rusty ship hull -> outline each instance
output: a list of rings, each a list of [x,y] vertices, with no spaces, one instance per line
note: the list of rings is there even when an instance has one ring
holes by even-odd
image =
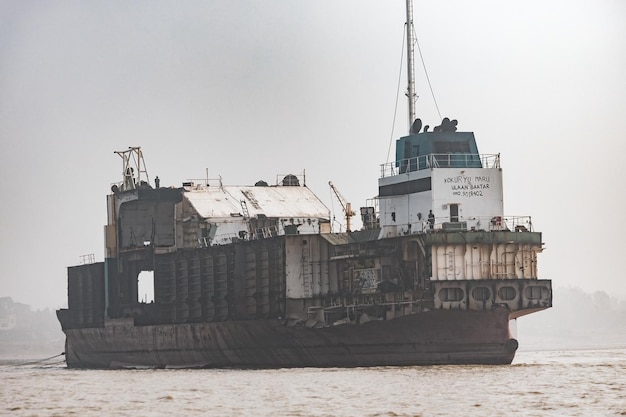
[[[238,368],[325,367],[402,366],[444,364],[511,364],[517,348],[517,342],[509,333],[509,311],[502,308],[486,312],[434,311],[416,314],[389,321],[372,321],[365,324],[323,328],[288,327],[278,320],[238,321],[215,323],[193,323],[189,324],[134,326],[132,320],[121,319],[108,323],[102,328],[71,329],[67,331],[66,357],[68,366],[75,368],[173,367]]]

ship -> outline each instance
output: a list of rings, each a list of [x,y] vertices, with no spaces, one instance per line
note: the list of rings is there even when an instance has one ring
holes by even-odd
[[[68,267],[68,307],[56,312],[66,337],[65,356],[69,368],[255,368],[408,366],[443,364],[511,364],[519,345],[509,324],[520,317],[552,307],[552,281],[538,278],[537,258],[544,248],[541,233],[534,230],[531,217],[504,215],[501,155],[479,153],[474,133],[457,129],[458,121],[445,118],[431,132],[415,115],[414,98],[412,4],[407,0],[409,121],[413,121],[407,135],[396,140],[395,160],[381,164],[377,196],[360,208],[362,228],[350,231],[350,217],[357,215],[332,183],[328,183],[342,205],[347,225],[346,231],[334,231],[330,210],[306,184],[305,174],[278,175],[273,184],[261,180],[250,186],[225,185],[222,179],[187,181],[178,186],[161,186],[158,176],[150,181],[141,146],[114,152],[122,159],[121,176],[107,197],[107,221],[104,227],[105,254],[102,263],[90,257],[82,264]],[[142,297],[138,279],[147,273],[155,296],[150,301]]]

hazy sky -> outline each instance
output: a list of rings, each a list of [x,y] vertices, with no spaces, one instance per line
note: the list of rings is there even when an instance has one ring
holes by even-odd
[[[105,196],[113,182],[121,181],[121,159],[112,152],[142,145],[151,180],[158,174],[162,186],[178,185],[186,179],[222,176],[228,184],[252,184],[261,178],[273,184],[278,174],[307,172],[307,183],[340,218],[340,207],[328,188],[329,179],[357,209],[377,193],[378,166],[386,161],[390,140],[406,133],[406,103],[402,94],[395,128],[393,122],[403,37],[404,0],[126,1],[56,1],[0,0],[0,190],[2,197],[0,224],[0,295],[40,308],[66,305],[66,266],[80,264],[82,255],[93,253],[100,262],[103,258],[103,226],[106,222]],[[626,296],[624,264],[626,220],[623,160],[626,156],[626,0],[529,0],[525,2],[440,0],[415,2],[416,30],[441,114],[459,120],[459,130],[475,132],[481,153],[502,153],[506,215],[531,215],[536,229],[542,232],[547,249],[540,257],[540,277],[552,279],[555,287],[576,286],[588,291],[603,290],[612,295]],[[432,126],[439,122],[419,59],[417,64],[418,116]]]

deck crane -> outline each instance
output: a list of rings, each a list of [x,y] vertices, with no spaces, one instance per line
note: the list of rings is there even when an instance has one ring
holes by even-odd
[[[335,194],[341,205],[345,214],[346,222],[346,231],[351,233],[350,222],[350,218],[356,214],[351,208],[351,203],[346,201],[346,200],[341,194],[331,181],[329,181],[329,185],[331,189]]]

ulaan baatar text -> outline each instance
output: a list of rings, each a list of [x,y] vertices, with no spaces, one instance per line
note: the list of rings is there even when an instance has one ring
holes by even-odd
[[[490,177],[488,176],[468,176],[460,175],[458,176],[444,178],[444,183],[449,184],[453,196],[470,197],[483,197],[483,190],[489,189]]]

